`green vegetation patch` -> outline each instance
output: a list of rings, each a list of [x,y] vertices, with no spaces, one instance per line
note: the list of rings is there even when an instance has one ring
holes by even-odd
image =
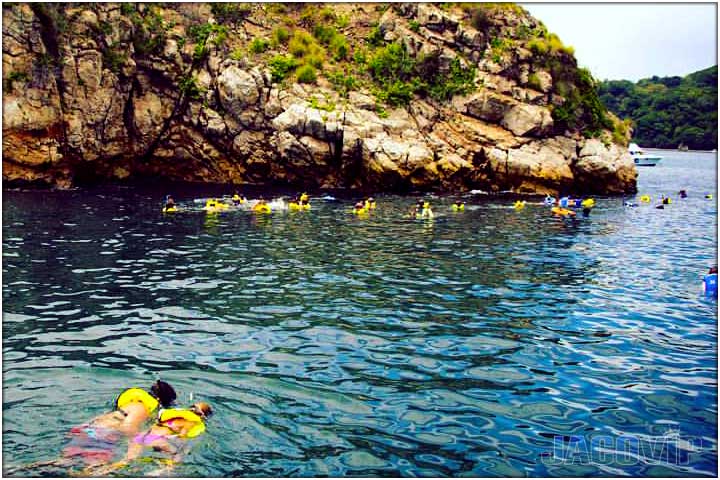
[[[636,83],[624,80],[601,82],[599,88],[600,99],[612,111],[621,117],[632,119],[635,125],[633,137],[640,145],[661,148],[676,148],[682,145],[692,149],[704,150],[717,149],[717,127],[718,123],[717,110],[717,65],[683,77],[654,77],[641,80]]]
[[[379,101],[392,105],[407,105],[414,95],[427,96],[440,101],[447,100],[456,94],[465,94],[475,90],[475,68],[463,65],[459,58],[452,59],[448,70],[443,72],[439,54],[421,56],[417,58],[410,55],[404,43],[395,42],[376,50],[367,63],[370,74],[376,85],[374,92]]]

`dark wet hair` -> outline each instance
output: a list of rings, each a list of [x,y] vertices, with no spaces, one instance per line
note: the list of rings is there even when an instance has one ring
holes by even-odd
[[[161,380],[157,380],[150,388],[151,393],[156,397],[161,405],[165,408],[169,407],[173,403],[177,397],[176,393],[173,387],[169,384]]]
[[[711,268],[710,266],[709,274],[716,274],[718,273],[717,266],[712,266]]]

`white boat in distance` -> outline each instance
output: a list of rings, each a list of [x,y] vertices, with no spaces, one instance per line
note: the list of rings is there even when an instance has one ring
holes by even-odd
[[[661,156],[649,154],[645,153],[636,143],[630,143],[628,149],[630,154],[633,158],[634,162],[636,166],[655,166],[662,160]]]

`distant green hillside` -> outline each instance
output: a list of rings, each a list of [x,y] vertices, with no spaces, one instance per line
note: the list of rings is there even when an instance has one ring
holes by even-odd
[[[680,144],[692,149],[708,150],[716,149],[718,136],[717,127],[717,65],[683,77],[654,77],[634,83],[625,80],[601,82],[599,90],[601,99],[607,108],[622,118],[631,118],[635,125],[633,139],[642,146],[661,148],[677,148]]]

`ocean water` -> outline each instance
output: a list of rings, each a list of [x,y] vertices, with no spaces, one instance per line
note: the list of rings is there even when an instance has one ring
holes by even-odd
[[[700,295],[701,278],[717,257],[717,159],[715,154],[667,152],[660,166],[640,168],[640,194],[672,196],[674,201],[662,211],[649,204],[627,209],[620,197],[599,198],[589,218],[554,218],[537,198],[517,212],[510,198],[468,194],[466,212],[451,213],[452,196],[429,196],[437,216],[432,220],[412,220],[402,215],[419,197],[377,195],[378,209],[363,218],[348,213],[355,198],[334,191],[336,202],[313,197],[311,211],[256,215],[242,209],[208,215],[200,210],[203,198],[233,191],[219,186],[109,187],[65,192],[3,191],[3,470],[11,476],[66,475],[67,469],[22,467],[59,456],[71,427],[107,410],[124,387],[147,387],[159,376],[177,388],[180,405],[203,399],[217,411],[174,474],[181,476],[433,476],[717,476],[717,301]],[[117,475],[142,476],[159,467],[150,459],[119,470]],[[159,206],[165,193],[172,193],[184,211],[163,215]],[[245,189],[249,198],[283,193]],[[688,191],[686,200],[676,197],[680,188]]]

